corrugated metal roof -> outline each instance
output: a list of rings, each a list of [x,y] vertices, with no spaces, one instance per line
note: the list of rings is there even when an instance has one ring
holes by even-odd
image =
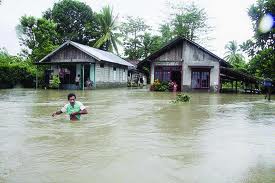
[[[77,47],[83,51],[85,50],[86,53],[92,56],[93,56],[99,60],[101,60],[109,62],[116,63],[121,65],[134,66],[128,62],[124,60],[118,56],[110,52],[109,52],[94,48],[71,41],[70,42],[71,44]]]
[[[84,52],[89,55],[93,57],[97,60],[101,61],[105,61],[122,65],[124,65],[132,67],[135,66],[128,62],[116,55],[110,52],[105,51],[87,46],[87,45],[80,44],[72,41],[67,41],[58,48],[51,53],[49,54],[39,61],[39,63],[43,62],[44,60],[52,55],[66,45],[70,44]]]

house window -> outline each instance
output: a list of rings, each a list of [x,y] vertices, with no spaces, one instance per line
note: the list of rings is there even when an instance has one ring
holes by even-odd
[[[100,68],[104,68],[104,63],[100,63]]]
[[[192,70],[192,88],[195,89],[207,89],[209,88],[210,80],[210,71],[208,70]]]
[[[155,68],[155,72],[154,79],[157,80],[169,82],[172,78],[172,72],[178,71],[179,73],[181,70],[181,66],[156,66]]]
[[[122,74],[123,76],[122,75],[123,81],[127,79],[126,78],[125,69],[124,69]]]
[[[116,80],[116,67],[113,67],[113,79]]]
[[[171,72],[169,71],[163,71],[163,76],[162,81],[164,81],[169,82],[171,77]]]

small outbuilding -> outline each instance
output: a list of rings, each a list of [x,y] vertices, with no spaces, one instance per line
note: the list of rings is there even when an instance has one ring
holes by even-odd
[[[71,41],[67,41],[35,64],[40,65],[48,65],[51,67],[45,72],[46,78],[50,79],[54,76],[58,76],[60,80],[60,88],[65,89],[73,89],[96,88],[121,87],[127,86],[128,67],[133,67],[133,65],[116,55],[110,52],[109,52],[94,48]],[[76,85],[77,80],[79,80],[79,85]],[[88,86],[90,83],[90,87]]]
[[[137,66],[140,61],[141,60],[126,60],[133,65],[133,67],[129,67],[128,76],[128,86],[143,86],[147,85],[147,77],[145,73],[138,69],[137,70]]]

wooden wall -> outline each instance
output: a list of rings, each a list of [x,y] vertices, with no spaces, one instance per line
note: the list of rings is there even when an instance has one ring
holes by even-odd
[[[182,57],[182,44],[178,44],[173,47],[169,49],[161,55],[155,59],[153,60],[158,61],[181,61]]]
[[[67,62],[74,61],[92,61],[90,60],[94,58],[92,58],[87,54],[76,48],[72,46],[68,46],[58,51],[51,57],[51,61],[58,62],[64,62],[69,61]]]

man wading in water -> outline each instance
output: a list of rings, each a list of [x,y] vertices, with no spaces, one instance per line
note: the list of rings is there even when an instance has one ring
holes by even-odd
[[[61,110],[57,111],[52,114],[53,118],[56,115],[60,115],[61,113],[65,113],[69,115],[70,115],[70,119],[71,121],[75,121],[80,120],[81,113],[82,114],[86,114],[88,113],[85,106],[80,102],[79,101],[75,101],[76,99],[76,95],[72,93],[71,92],[68,96],[68,99],[69,103],[64,106]]]

